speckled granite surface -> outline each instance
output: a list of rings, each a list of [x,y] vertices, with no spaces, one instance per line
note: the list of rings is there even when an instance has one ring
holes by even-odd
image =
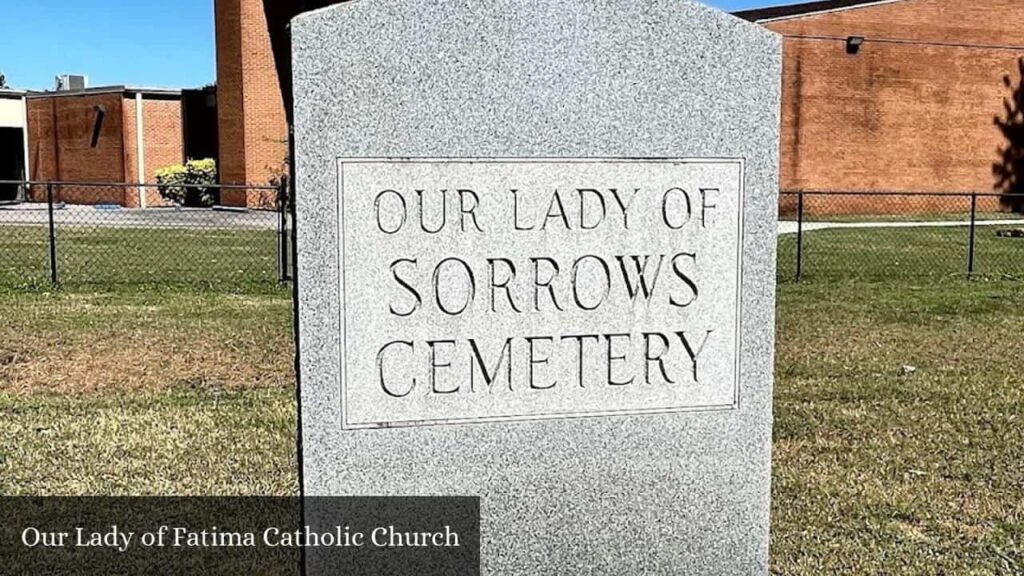
[[[484,574],[767,574],[768,554],[775,265],[781,42],[773,33],[715,10],[682,0],[455,0],[442,2],[359,0],[297,17],[293,24],[296,118],[300,337],[305,489],[308,494],[355,495],[478,495],[482,497],[482,568]],[[338,158],[742,158],[745,165],[738,408],[731,410],[349,430],[342,429],[342,315],[340,302]]]

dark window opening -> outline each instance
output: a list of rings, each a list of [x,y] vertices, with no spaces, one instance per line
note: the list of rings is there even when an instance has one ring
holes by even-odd
[[[25,168],[23,130],[19,128],[0,128],[0,202],[11,202],[21,200],[22,185],[10,181],[22,181],[26,179]]]

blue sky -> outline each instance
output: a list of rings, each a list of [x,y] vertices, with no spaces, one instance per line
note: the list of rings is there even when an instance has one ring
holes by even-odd
[[[213,0],[0,0],[0,69],[12,87],[27,89],[52,89],[55,74],[80,73],[88,75],[92,86],[124,84],[163,87],[196,87],[215,82]],[[777,4],[794,3],[784,0],[702,0],[726,11]]]

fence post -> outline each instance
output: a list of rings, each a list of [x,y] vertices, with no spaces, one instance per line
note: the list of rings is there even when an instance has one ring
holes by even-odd
[[[975,268],[976,233],[977,207],[977,194],[972,192],[971,199],[971,211],[970,216],[969,239],[968,268],[968,278],[973,275]]]
[[[288,182],[288,186],[286,194],[288,199],[287,206],[287,215],[289,226],[290,227],[286,234],[290,243],[288,255],[289,261],[288,278],[295,284],[297,284],[297,272],[298,265],[297,242],[297,216],[296,189],[294,177],[289,175]]]
[[[53,183],[48,183],[46,188],[47,192],[48,214],[49,238],[49,257],[51,282],[55,287],[59,282],[56,253],[56,242],[55,227],[54,208],[53,187]]]
[[[285,282],[289,280],[289,253],[287,227],[288,199],[288,178],[286,176],[282,178],[277,190],[279,212],[278,235],[278,248],[279,282]]]
[[[796,270],[796,281],[799,282],[802,278],[802,262],[803,240],[804,197],[803,192],[798,192],[798,199],[797,213],[798,219],[797,225]]]

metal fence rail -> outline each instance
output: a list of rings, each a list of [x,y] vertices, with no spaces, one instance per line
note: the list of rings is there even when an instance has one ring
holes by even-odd
[[[55,182],[0,182],[0,186],[17,187],[22,202],[0,203],[0,288],[64,285],[187,284],[234,287],[272,284],[292,279],[293,209],[287,186],[221,186],[191,187],[213,196],[219,206],[212,208],[179,207],[165,200],[158,185]],[[1024,206],[1024,197],[986,193],[921,193],[790,191],[780,193],[779,248],[779,280],[917,277],[973,277],[1024,279],[1024,215],[1013,210]],[[248,205],[244,208],[224,207],[224,203]]]
[[[273,283],[291,279],[290,251],[291,220],[286,186],[181,186],[179,191],[206,195],[219,205],[212,207],[182,207],[166,199],[157,185],[59,182],[0,182],[0,185],[18,186],[22,201],[0,204],[0,287],[27,287],[45,285],[185,284],[236,286]],[[226,201],[242,207],[223,206]]]
[[[878,279],[901,277],[933,278],[975,276],[991,278],[1024,279],[1024,216],[1019,211],[1024,197],[991,193],[833,192],[800,191],[780,193],[779,252],[779,279],[784,281],[808,278],[855,278]]]

